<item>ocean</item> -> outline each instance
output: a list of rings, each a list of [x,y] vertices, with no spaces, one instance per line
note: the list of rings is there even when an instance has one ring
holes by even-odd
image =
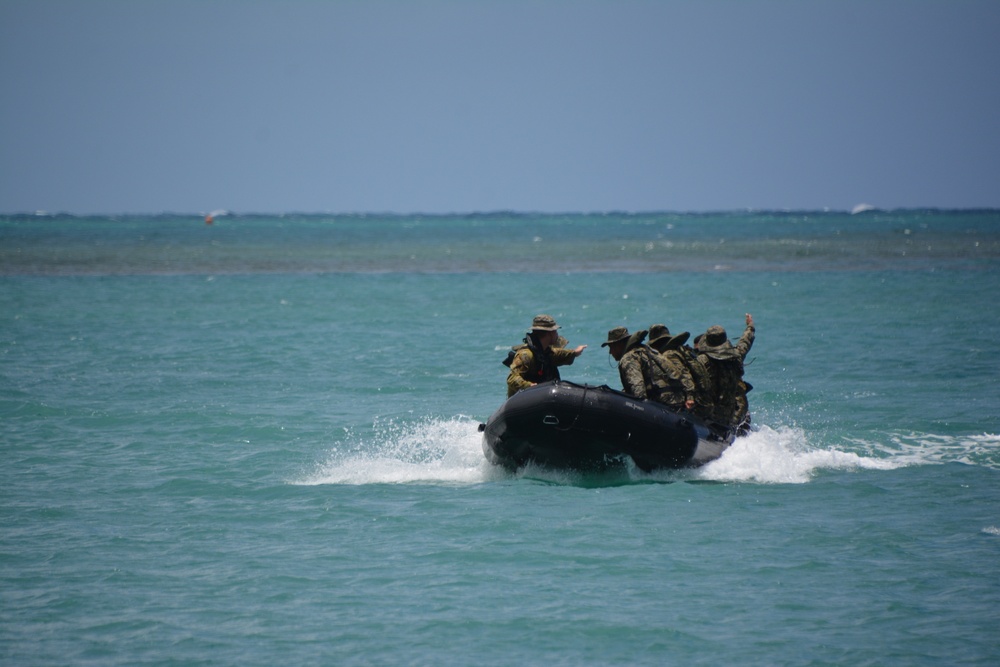
[[[1000,211],[793,212],[405,215],[215,215],[103,216],[25,215],[0,217],[0,661],[7,665],[998,665],[1000,648]],[[477,428],[505,399],[505,356],[540,312],[556,317],[571,345],[589,346],[563,378],[618,387],[618,374],[601,343],[618,324],[637,330],[659,322],[694,335],[717,323],[735,340],[751,312],[758,329],[746,370],[754,429],[716,461],[695,470],[580,473],[531,466],[512,474],[486,462]]]

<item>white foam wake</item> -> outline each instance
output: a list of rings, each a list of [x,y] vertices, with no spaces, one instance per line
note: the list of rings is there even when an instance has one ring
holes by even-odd
[[[800,484],[808,482],[823,470],[890,470],[908,466],[940,464],[954,462],[1000,468],[1000,436],[987,434],[979,436],[945,436],[929,434],[885,434],[865,440],[847,438],[839,446],[815,445],[801,428],[760,426],[756,431],[739,439],[717,460],[692,471],[657,471],[647,475],[631,466],[624,472],[613,475],[613,482],[645,480],[677,481],[686,479],[773,484]],[[449,419],[429,419],[414,423],[376,423],[373,435],[356,442],[348,441],[333,447],[324,461],[292,483],[307,485],[331,484],[428,483],[472,484],[511,477],[510,473],[487,462],[483,454],[477,419],[460,416]],[[517,475],[573,485],[580,478],[578,474],[544,470],[534,466],[529,466]]]
[[[978,435],[956,436],[909,432],[888,434],[886,443],[861,441],[857,441],[859,445],[864,445],[883,452],[909,465],[916,465],[953,462],[995,468],[1000,468],[1000,435],[986,433]]]
[[[399,425],[392,423],[377,425],[374,441],[335,447],[326,460],[318,465],[316,470],[293,483],[306,485],[337,484],[417,483],[421,482],[452,483],[478,483],[490,478],[494,467],[486,461],[482,451],[478,422],[466,417],[459,417],[448,420],[430,420],[414,424]]]
[[[855,452],[818,448],[810,445],[805,434],[801,429],[784,427],[776,430],[764,425],[758,430],[736,440],[720,459],[708,464],[697,472],[697,478],[718,481],[744,481],[762,483],[806,483],[820,470],[827,469],[894,469],[907,464],[894,459],[861,455]]]
[[[914,433],[888,433],[869,439],[844,439],[844,447],[815,446],[801,429],[788,427],[772,428],[763,425],[756,431],[736,441],[719,460],[710,463],[698,471],[697,478],[721,481],[745,481],[763,483],[806,483],[822,470],[889,470],[909,466],[959,463],[996,468],[1000,466],[1000,436],[989,434],[970,436],[954,436]]]

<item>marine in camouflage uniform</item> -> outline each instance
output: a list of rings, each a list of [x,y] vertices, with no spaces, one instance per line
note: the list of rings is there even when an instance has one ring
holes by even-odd
[[[572,364],[576,357],[580,356],[586,345],[579,346],[572,350],[554,346],[558,344],[565,345],[569,343],[556,333],[559,328],[554,319],[547,315],[538,315],[533,319],[532,330],[525,336],[523,344],[513,348],[512,355],[504,363],[510,367],[510,372],[507,378],[507,397],[542,382],[561,379],[557,366]]]
[[[696,403],[695,414],[707,420],[714,409],[713,382],[710,372],[699,359],[699,355],[695,348],[688,345],[684,345],[679,349],[692,374],[696,387]]]
[[[647,333],[645,329],[630,335],[625,327],[617,327],[608,332],[608,341],[601,345],[609,347],[609,351],[618,362],[619,373],[624,392],[637,398],[655,400],[676,409],[684,409],[689,400],[693,406],[694,384],[684,368],[666,360],[656,351],[643,343]]]
[[[729,342],[725,329],[717,325],[711,327],[695,342],[699,360],[708,371],[711,379],[713,405],[707,412],[707,418],[736,429],[748,418],[749,413],[746,395],[749,386],[743,381],[743,362],[755,339],[755,329],[752,316],[747,313],[744,333],[735,347]]]
[[[614,331],[619,337],[624,329],[625,341],[622,354],[617,357],[619,373],[624,392],[638,398],[647,398],[647,390],[651,387],[647,360],[642,352],[646,346],[642,342],[645,338],[647,332],[643,330],[630,335],[625,327],[620,327],[609,332],[609,342]],[[613,343],[606,343],[610,348],[614,345],[614,349],[609,351],[615,357],[615,352],[622,347]]]
[[[677,408],[682,408],[693,411],[697,410],[699,404],[707,403],[707,384],[703,379],[702,384],[706,386],[699,386],[699,377],[692,366],[697,365],[707,380],[707,374],[695,358],[688,358],[683,346],[690,336],[688,331],[673,336],[664,324],[654,324],[649,327],[649,346],[659,354],[662,361],[668,370],[668,375],[673,388],[665,393],[666,400],[660,401]],[[684,391],[678,391],[678,385]]]

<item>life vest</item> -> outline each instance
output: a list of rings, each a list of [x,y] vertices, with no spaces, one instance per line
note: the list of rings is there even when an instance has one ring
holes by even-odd
[[[502,361],[503,365],[510,367],[517,353],[525,349],[531,352],[533,361],[529,367],[530,377],[524,378],[532,382],[537,383],[561,379],[559,371],[550,354],[546,351],[539,350],[535,345],[533,338],[529,335],[524,338],[523,344],[516,346],[509,350],[506,358]]]
[[[650,366],[650,373],[647,379],[647,392],[652,398],[657,399],[664,393],[670,393],[681,394],[682,400],[686,391],[680,379],[674,377],[660,355],[649,346],[643,345],[642,349]]]
[[[744,372],[743,361],[737,352],[726,358],[719,358],[705,354],[700,354],[698,360],[703,363],[708,370],[711,377],[711,389],[713,404],[725,412],[732,412],[727,416],[731,418],[735,415],[737,398],[743,391],[741,384]]]
[[[710,373],[699,359],[693,349],[688,346],[683,346],[678,349],[680,359],[690,373],[695,386],[695,401],[699,406],[706,407],[713,403],[713,382]]]

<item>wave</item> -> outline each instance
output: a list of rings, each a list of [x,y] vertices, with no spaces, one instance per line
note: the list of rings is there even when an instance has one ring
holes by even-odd
[[[956,436],[909,432],[907,433],[890,433],[886,435],[887,442],[855,440],[856,446],[863,446],[910,465],[957,463],[1000,469],[1000,434],[987,434]]]
[[[844,446],[814,445],[803,428],[760,425],[753,433],[738,439],[719,459],[695,470],[643,472],[634,466],[598,475],[554,470],[531,465],[513,474],[487,462],[483,454],[477,420],[464,415],[448,419],[432,419],[403,423],[375,423],[373,437],[357,440],[348,435],[348,442],[334,446],[315,468],[288,483],[299,485],[343,484],[348,485],[421,483],[472,484],[504,479],[521,478],[562,485],[608,485],[650,482],[696,481],[739,482],[766,484],[806,484],[825,470],[890,470],[913,466],[959,463],[999,469],[1000,435],[955,436],[909,433],[886,434],[883,439],[844,441]]]
[[[736,441],[721,458],[708,464],[698,471],[697,478],[716,481],[734,481],[764,483],[807,483],[821,470],[860,470],[864,469],[889,470],[905,466],[906,462],[879,456],[867,456],[851,451],[844,451],[834,448],[819,448],[811,445],[805,432],[798,428],[784,427],[775,429],[763,425],[756,431]]]
[[[494,467],[485,460],[481,447],[481,437],[478,431],[478,422],[470,417],[460,416],[442,420],[430,419],[415,423],[400,424],[393,421],[375,425],[375,436],[371,442],[351,442],[332,448],[327,459],[317,465],[316,469],[293,483],[302,485],[339,484],[356,485],[394,483],[478,483],[495,476]]]
[[[888,433],[875,440],[846,439],[844,447],[824,447],[811,444],[805,430],[790,427],[772,428],[763,425],[756,431],[736,441],[719,460],[710,463],[698,472],[698,478],[719,481],[739,481],[763,483],[807,483],[823,470],[891,470],[905,467],[957,463],[1000,469],[997,453],[1000,448],[1000,435],[987,434],[968,436],[956,436],[914,433]]]

